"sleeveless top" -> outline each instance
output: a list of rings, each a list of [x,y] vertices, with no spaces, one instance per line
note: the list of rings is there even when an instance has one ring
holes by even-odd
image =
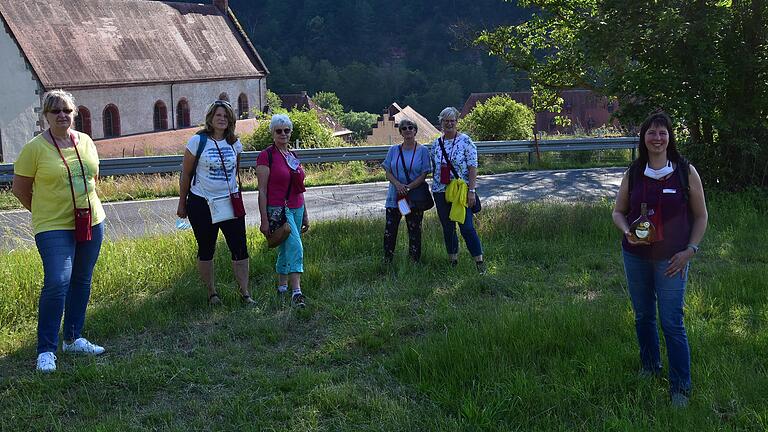
[[[629,212],[626,217],[627,223],[631,225],[640,215],[641,202],[646,202],[650,220],[656,226],[657,236],[660,240],[648,245],[630,246],[625,236],[622,241],[622,246],[625,251],[643,258],[654,260],[664,260],[685,249],[688,244],[692,227],[691,223],[692,217],[677,170],[679,166],[666,179],[656,180],[646,177],[639,169],[630,194],[630,205]]]

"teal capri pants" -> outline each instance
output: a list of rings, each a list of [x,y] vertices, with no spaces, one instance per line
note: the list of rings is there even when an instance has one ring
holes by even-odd
[[[291,232],[289,236],[278,248],[279,251],[276,264],[276,272],[282,275],[286,275],[290,273],[303,273],[303,246],[300,233],[304,212],[304,206],[294,209],[286,208],[286,214],[287,222],[290,226]],[[278,206],[268,206],[268,214],[271,214]]]

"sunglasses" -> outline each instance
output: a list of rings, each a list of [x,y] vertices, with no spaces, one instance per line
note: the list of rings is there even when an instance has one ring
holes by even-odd
[[[223,100],[217,100],[213,102],[213,106],[219,106],[232,107],[230,103],[230,102]]]
[[[415,130],[416,128],[414,126],[410,125],[406,126],[399,127],[401,131],[410,130]]]
[[[63,112],[66,114],[71,114],[73,111],[73,109],[65,108],[67,109],[52,109],[47,112],[55,115],[61,114],[59,113]]]
[[[286,135],[290,134],[292,130],[290,128],[286,128],[284,129],[276,129],[273,131],[277,134],[286,134]]]

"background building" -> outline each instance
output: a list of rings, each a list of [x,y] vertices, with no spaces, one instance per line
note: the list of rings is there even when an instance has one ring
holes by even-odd
[[[79,107],[76,128],[98,139],[194,127],[202,124],[205,108],[215,99],[229,99],[240,118],[247,118],[251,109],[261,110],[266,102],[266,77],[269,72],[229,7],[227,0],[214,0],[208,4],[181,3],[145,0],[0,0],[0,13],[4,31],[0,31],[0,76],[6,77],[0,95],[4,102],[0,107],[0,161],[13,162],[23,145],[46,127],[41,112],[41,97],[48,89],[63,88],[73,94]]]

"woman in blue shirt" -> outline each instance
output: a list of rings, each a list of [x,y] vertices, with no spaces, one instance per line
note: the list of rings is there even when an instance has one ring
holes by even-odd
[[[416,142],[417,126],[414,122],[408,119],[403,119],[398,124],[399,131],[403,139],[403,144],[391,146],[382,165],[386,172],[386,176],[390,183],[385,205],[386,209],[386,221],[384,237],[384,258],[387,263],[392,261],[396,243],[399,225],[402,214],[397,202],[411,191],[423,183],[431,169],[429,150]],[[415,262],[420,261],[421,251],[421,239],[423,211],[412,209],[405,216],[409,237],[409,257]],[[407,207],[403,209],[407,213]]]

